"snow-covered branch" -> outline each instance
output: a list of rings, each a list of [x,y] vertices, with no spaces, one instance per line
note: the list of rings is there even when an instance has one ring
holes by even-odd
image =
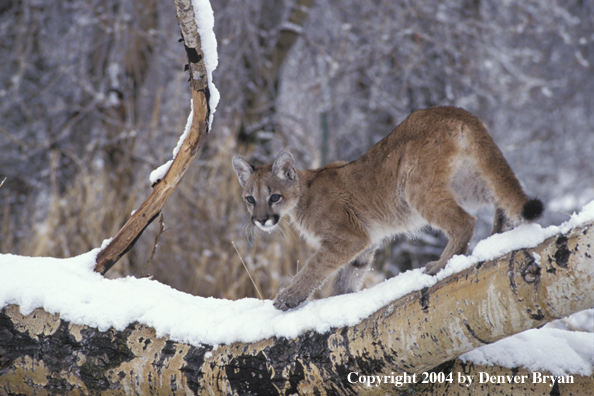
[[[218,102],[218,92],[211,82],[212,70],[216,65],[216,39],[212,45],[214,37],[212,30],[212,10],[208,1],[197,1],[203,8],[195,9],[191,0],[176,0],[175,4],[185,46],[188,57],[192,98],[192,109],[186,129],[174,151],[174,159],[160,169],[160,174],[151,194],[117,234],[98,255],[95,271],[105,274],[125,253],[131,249],[148,225],[157,217],[165,203],[181,181],[201,145],[208,134],[212,120],[212,114]],[[198,22],[207,25],[209,34],[204,34],[204,42],[208,44],[204,52],[201,46],[201,37],[199,33],[201,27]],[[206,57],[212,60],[207,61]]]

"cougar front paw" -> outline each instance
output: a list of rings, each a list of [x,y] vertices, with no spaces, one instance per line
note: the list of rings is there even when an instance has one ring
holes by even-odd
[[[297,290],[294,290],[290,287],[280,292],[272,304],[277,309],[284,311],[291,309],[296,307],[306,300],[309,295],[304,293]]]
[[[445,267],[445,263],[441,263],[440,261],[432,261],[434,262],[430,262],[425,266],[424,273],[425,273],[429,275],[436,275],[439,271]]]

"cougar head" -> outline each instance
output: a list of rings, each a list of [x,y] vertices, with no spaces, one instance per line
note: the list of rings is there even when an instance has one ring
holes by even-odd
[[[271,165],[267,165],[254,167],[237,155],[233,158],[232,163],[240,184],[243,188],[243,196],[247,209],[251,216],[252,224],[265,231],[272,231],[276,226],[282,217],[293,209],[297,203],[299,196],[299,185],[297,172],[292,154],[287,151],[282,151]]]

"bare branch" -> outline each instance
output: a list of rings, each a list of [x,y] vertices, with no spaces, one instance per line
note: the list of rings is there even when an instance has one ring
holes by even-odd
[[[208,134],[210,110],[208,104],[209,91],[206,70],[204,63],[204,56],[200,47],[200,40],[194,20],[194,11],[190,0],[176,0],[177,13],[189,61],[194,115],[189,133],[168,171],[162,180],[154,186],[153,192],[133,215],[108,245],[98,254],[95,271],[105,274],[123,255],[131,249],[147,227],[158,215],[166,202],[181,181],[201,145]]]
[[[141,276],[144,276],[145,271],[148,266],[152,261],[156,252],[158,244],[158,241],[161,235],[165,230],[164,228],[163,215],[164,217],[163,212],[161,212],[159,218],[159,230],[155,238],[152,251],[150,256],[148,260],[146,262],[141,272]]]

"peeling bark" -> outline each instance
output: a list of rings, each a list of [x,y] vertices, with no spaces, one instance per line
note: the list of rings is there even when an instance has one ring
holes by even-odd
[[[307,332],[294,339],[272,338],[254,343],[196,347],[156,337],[154,329],[135,323],[123,331],[110,330],[103,332],[89,327],[72,324],[39,309],[24,318],[16,305],[0,310],[0,392],[23,394],[50,394],[58,392],[73,394],[266,394],[383,394],[388,391],[421,394],[502,394],[536,392],[555,394],[587,394],[593,383],[594,377],[574,376],[574,383],[474,384],[469,387],[459,383],[421,383],[422,373],[431,371],[476,376],[482,371],[494,375],[522,375],[526,370],[465,365],[454,358],[482,345],[594,306],[593,223],[549,239],[533,249],[521,249],[492,261],[484,262],[441,281],[434,286],[410,294],[390,303],[355,326],[334,329],[324,334]],[[416,374],[417,384],[370,387],[348,378],[351,372],[367,375],[387,375]],[[541,258],[538,267],[535,257]]]
[[[97,256],[95,271],[104,274],[126,253],[131,249],[145,230],[159,214],[168,199],[181,181],[201,145],[208,134],[208,123],[210,112],[208,101],[210,96],[204,59],[196,24],[194,18],[194,12],[191,0],[176,0],[175,4],[186,51],[188,56],[192,97],[194,114],[190,130],[170,168],[162,180],[156,183],[151,194],[111,241]]]

